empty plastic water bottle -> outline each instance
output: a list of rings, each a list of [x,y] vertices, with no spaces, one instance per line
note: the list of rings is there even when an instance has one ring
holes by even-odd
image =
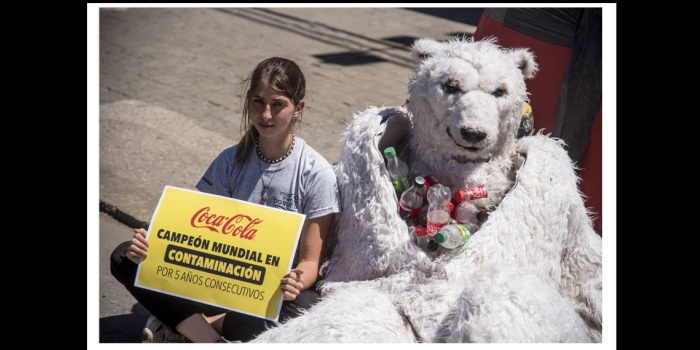
[[[387,169],[389,173],[392,184],[396,192],[397,198],[399,198],[404,191],[411,186],[412,182],[409,168],[407,164],[397,157],[395,147],[387,147],[383,152],[387,159]]]
[[[399,202],[399,213],[402,219],[409,222],[417,218],[423,203],[423,198],[422,189],[425,182],[424,178],[420,176],[416,176],[413,181],[413,185],[402,193]]]
[[[480,227],[481,221],[479,220],[481,211],[473,204],[469,200],[464,200],[457,205],[454,210],[452,214],[453,219],[458,223],[466,225],[469,228],[470,232],[474,232]]]
[[[446,249],[451,250],[460,248],[466,244],[471,237],[471,233],[467,226],[462,224],[450,224],[441,228],[439,232],[434,236],[434,241],[442,247]]]
[[[450,219],[450,209],[449,205],[450,201],[450,189],[440,183],[436,183],[429,189],[427,197],[428,203],[427,222],[426,227],[428,235],[431,238],[444,226],[448,224]]]
[[[455,206],[452,212],[452,218],[459,223],[466,225],[471,232],[476,232],[483,221],[479,219],[483,217],[482,216],[481,212],[471,201],[475,199],[484,198],[488,197],[488,193],[484,185],[479,185],[479,186],[464,190],[459,190],[453,195],[452,202]]]
[[[428,239],[427,231],[425,227],[421,226],[417,226],[414,231],[414,233],[416,237],[416,245],[425,251],[427,251]]]

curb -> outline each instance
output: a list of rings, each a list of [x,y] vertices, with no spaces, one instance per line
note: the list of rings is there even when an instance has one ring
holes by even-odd
[[[150,223],[143,221],[141,221],[126,213],[122,211],[116,207],[105,202],[101,200],[99,205],[100,211],[106,213],[119,222],[132,228],[141,228],[148,229]]]

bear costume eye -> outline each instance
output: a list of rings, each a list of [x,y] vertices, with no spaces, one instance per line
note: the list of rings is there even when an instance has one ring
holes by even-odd
[[[499,87],[495,90],[492,93],[492,95],[496,97],[500,97],[504,96],[507,92],[507,90],[505,87],[501,86],[502,87]]]
[[[460,91],[459,85],[457,81],[453,79],[448,79],[443,85],[443,90],[448,93],[452,94]]]

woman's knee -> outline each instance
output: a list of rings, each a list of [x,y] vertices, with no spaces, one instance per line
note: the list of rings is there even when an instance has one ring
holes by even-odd
[[[113,251],[111,255],[110,262],[110,269],[113,276],[118,280],[123,283],[123,279],[125,275],[129,275],[131,270],[132,270],[137,266],[125,256],[131,243],[129,240],[118,245]]]
[[[318,292],[314,290],[309,289],[300,293],[294,301],[284,302],[282,308],[280,315],[280,321],[283,322],[301,315],[303,311],[310,308],[320,300],[320,296]]]

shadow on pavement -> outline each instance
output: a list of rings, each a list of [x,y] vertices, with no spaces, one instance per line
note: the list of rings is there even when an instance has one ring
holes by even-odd
[[[485,8],[406,8],[409,10],[473,26],[477,26],[484,9]],[[352,52],[334,53],[321,55],[314,56],[326,63],[348,66],[360,65],[388,61],[371,53],[372,52],[362,52],[354,51]],[[401,45],[400,48],[409,50],[414,41],[419,38],[411,36],[397,36],[395,37],[389,37],[380,39]],[[463,32],[453,32],[451,33],[446,33],[447,37],[455,37],[472,36],[472,34]]]
[[[100,318],[100,327],[99,343],[142,343],[141,337],[144,326],[149,316],[148,311],[139,304],[135,304],[132,309],[131,313],[127,314]]]
[[[336,53],[316,55],[313,56],[323,61],[324,63],[335,64],[346,66],[350,66],[367,64],[372,63],[382,62],[387,61],[380,57],[370,54],[366,52],[344,52],[342,53]]]

